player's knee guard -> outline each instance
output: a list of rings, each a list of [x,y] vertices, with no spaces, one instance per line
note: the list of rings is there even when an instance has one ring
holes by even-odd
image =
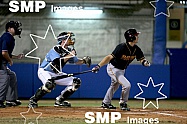
[[[72,90],[74,91],[78,90],[79,86],[80,88],[81,82],[80,78],[75,78],[73,79]]]
[[[43,86],[42,89],[48,92],[52,92],[50,91],[53,90],[55,88],[56,84],[56,82],[55,84],[53,80],[51,81],[48,80]]]

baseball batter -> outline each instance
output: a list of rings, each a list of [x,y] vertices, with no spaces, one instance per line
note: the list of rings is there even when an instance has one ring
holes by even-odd
[[[137,60],[141,62],[143,66],[150,66],[150,63],[146,60],[142,51],[136,44],[138,43],[138,36],[140,32],[137,32],[136,29],[132,28],[133,29],[128,29],[124,34],[124,36],[127,42],[117,45],[113,52],[105,57],[103,59],[99,64],[92,69],[94,71],[93,72],[97,73],[102,66],[108,63],[107,68],[107,72],[108,74],[111,78],[111,84],[105,96],[101,105],[101,107],[109,109],[116,109],[116,107],[111,104],[111,101],[114,94],[119,87],[121,85],[122,85],[122,89],[119,103],[121,110],[131,111],[130,110],[130,108],[128,108],[127,103],[131,86],[130,82],[124,77],[125,71],[130,63],[136,58]]]
[[[85,62],[89,67],[91,63],[91,59],[89,56],[85,57],[82,59],[76,57],[76,52],[74,48],[75,47],[69,47],[73,45],[74,45],[75,41],[74,34],[71,32],[61,32],[57,38],[58,40],[58,45],[56,45],[48,52],[38,70],[38,76],[40,80],[41,80],[43,84],[30,99],[29,105],[27,106],[32,107],[38,107],[38,100],[39,100],[45,95],[55,88],[56,84],[59,85],[67,86],[56,99],[54,106],[58,107],[59,106],[64,106],[69,107],[71,106],[70,102],[66,101],[65,100],[75,92],[79,88],[81,84],[81,80],[79,78],[73,77],[69,77],[61,79],[55,80],[53,80],[50,78],[61,75],[66,75],[66,73],[62,72],[62,68],[64,67],[67,62],[72,63],[80,64],[84,64]]]

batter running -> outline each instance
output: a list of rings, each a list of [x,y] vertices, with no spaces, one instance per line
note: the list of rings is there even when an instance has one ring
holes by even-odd
[[[122,85],[122,89],[119,103],[121,110],[130,111],[130,108],[128,108],[127,103],[131,86],[130,82],[124,77],[125,71],[130,63],[136,58],[137,60],[141,62],[143,66],[150,66],[150,65],[149,61],[146,60],[142,51],[136,44],[138,43],[138,36],[140,32],[137,32],[136,29],[132,28],[127,30],[124,35],[126,42],[121,44],[117,45],[113,52],[105,57],[103,59],[99,64],[92,69],[94,71],[93,72],[97,73],[102,66],[108,63],[107,68],[107,72],[108,74],[111,78],[111,84],[102,102],[101,107],[109,109],[116,109],[116,107],[111,104],[111,101],[114,94],[116,92],[120,85]]]

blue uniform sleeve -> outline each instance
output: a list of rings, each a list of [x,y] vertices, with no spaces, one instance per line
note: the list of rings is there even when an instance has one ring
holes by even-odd
[[[74,63],[78,62],[78,57],[75,56],[71,58],[67,61],[70,63]]]

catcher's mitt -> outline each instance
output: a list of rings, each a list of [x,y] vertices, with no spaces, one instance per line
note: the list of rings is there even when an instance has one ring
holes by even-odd
[[[91,61],[91,57],[87,56],[82,58],[84,59],[83,60],[85,64],[86,64],[89,68],[92,62]]]

